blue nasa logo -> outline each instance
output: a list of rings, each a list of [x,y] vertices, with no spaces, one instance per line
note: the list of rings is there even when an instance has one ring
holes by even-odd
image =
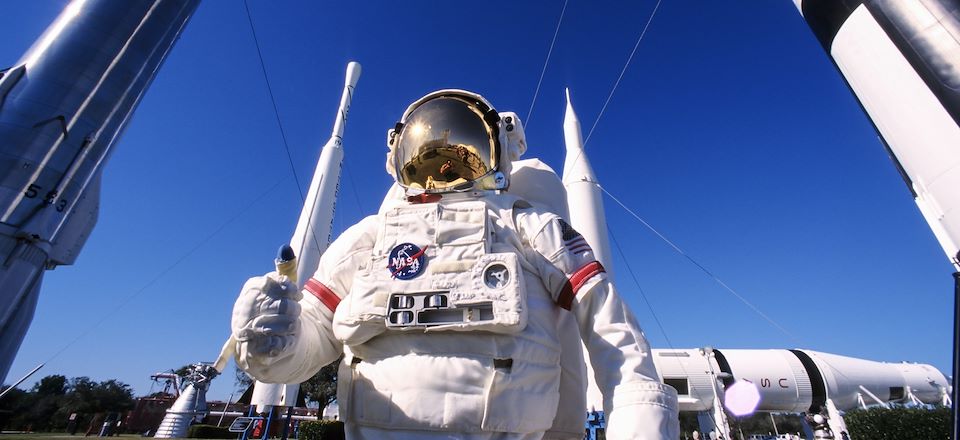
[[[390,270],[392,277],[402,280],[409,280],[414,278],[421,274],[426,264],[425,252],[427,247],[425,246],[422,250],[417,246],[410,243],[402,243],[393,248],[390,253],[388,270]]]

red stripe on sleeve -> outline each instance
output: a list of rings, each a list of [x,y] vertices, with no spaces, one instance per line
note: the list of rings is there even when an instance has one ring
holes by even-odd
[[[304,287],[305,289],[323,303],[331,312],[335,312],[336,309],[341,300],[331,289],[311,277],[306,283]]]
[[[558,305],[567,310],[571,309],[573,300],[586,282],[594,276],[605,271],[602,265],[597,261],[593,261],[583,266],[576,271],[574,273],[564,285],[557,300]]]

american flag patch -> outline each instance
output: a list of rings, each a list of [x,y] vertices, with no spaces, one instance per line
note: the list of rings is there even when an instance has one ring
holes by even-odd
[[[588,251],[592,252],[592,250],[587,242],[580,233],[579,233],[571,226],[562,219],[558,219],[561,229],[564,246],[567,250],[573,253],[579,253]]]

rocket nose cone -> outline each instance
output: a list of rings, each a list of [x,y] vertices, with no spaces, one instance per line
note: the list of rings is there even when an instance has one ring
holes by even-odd
[[[566,89],[566,110],[563,125],[565,145],[568,155],[574,152],[579,152],[582,148],[582,135],[579,121],[572,105],[569,89]],[[565,173],[567,167],[565,165]]]
[[[565,88],[566,101],[566,105],[564,123],[565,125],[572,122],[576,122],[579,123],[577,116],[573,108],[569,88]]]
[[[350,86],[355,87],[361,74],[362,69],[360,63],[354,61],[350,61],[347,66],[347,70],[345,78],[345,86]]]

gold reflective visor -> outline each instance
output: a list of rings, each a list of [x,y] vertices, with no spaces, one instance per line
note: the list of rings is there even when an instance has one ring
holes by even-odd
[[[395,154],[399,182],[406,187],[432,192],[439,192],[452,189],[468,189],[471,183],[486,175],[495,168],[495,146],[494,133],[484,120],[484,113],[476,104],[457,96],[443,96],[423,103],[409,114],[398,138],[398,144]]]

